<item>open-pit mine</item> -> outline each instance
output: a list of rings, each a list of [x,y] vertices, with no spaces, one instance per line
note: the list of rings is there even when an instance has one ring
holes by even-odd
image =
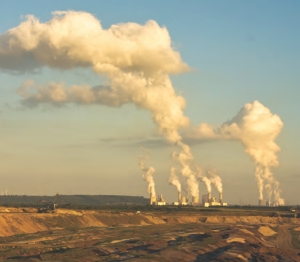
[[[173,209],[124,211],[112,210],[93,210],[57,209],[55,213],[37,213],[36,208],[17,208],[1,207],[0,212],[0,261],[7,261],[300,261],[300,245],[300,219],[281,212],[268,212],[251,209],[225,208],[208,211]]]

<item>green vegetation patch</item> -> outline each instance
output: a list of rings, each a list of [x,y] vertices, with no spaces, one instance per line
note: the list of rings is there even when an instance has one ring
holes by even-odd
[[[292,243],[295,248],[300,249],[300,231],[291,230],[292,239]]]

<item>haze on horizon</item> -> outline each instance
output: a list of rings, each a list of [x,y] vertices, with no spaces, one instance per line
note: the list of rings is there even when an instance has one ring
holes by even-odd
[[[284,198],[287,204],[297,204],[297,185],[300,178],[298,157],[300,149],[297,137],[300,128],[298,95],[299,87],[300,35],[297,27],[299,4],[292,0],[294,6],[286,6],[279,1],[240,3],[202,2],[194,4],[171,4],[168,0],[164,4],[150,3],[143,5],[135,1],[122,4],[90,2],[84,5],[78,2],[66,1],[62,3],[54,1],[53,5],[31,8],[25,5],[2,4],[5,15],[0,18],[0,56],[1,102],[0,106],[1,168],[0,191],[17,194],[119,194],[148,196],[146,184],[143,180],[137,157],[141,152],[140,147],[146,148],[150,151],[149,167],[154,167],[153,176],[157,193],[163,193],[169,203],[177,198],[176,188],[168,185],[171,167],[177,167],[177,175],[183,187],[192,194],[206,194],[205,184],[200,181],[206,171],[216,169],[223,182],[223,197],[226,202],[241,204],[256,204],[260,194],[268,195],[272,190],[273,198]],[[195,164],[201,169],[197,174]],[[180,21],[173,18],[176,13]],[[213,188],[213,196],[218,191]],[[133,12],[136,7],[140,13]]]

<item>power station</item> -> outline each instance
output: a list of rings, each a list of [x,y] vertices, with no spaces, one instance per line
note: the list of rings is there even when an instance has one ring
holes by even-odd
[[[219,192],[219,200],[218,202],[216,197],[212,197],[210,192],[207,194],[202,195],[202,203],[199,203],[199,198],[197,197],[190,198],[189,196],[182,196],[182,192],[178,192],[178,200],[175,202],[173,202],[173,205],[180,206],[178,205],[186,206],[184,205],[201,206],[207,207],[212,206],[227,206],[227,203],[223,202],[223,194]],[[166,203],[162,195],[163,194],[158,194],[157,198],[152,192],[153,192],[152,187],[150,187],[150,205],[156,205],[161,206],[166,205]]]
[[[224,203],[223,200],[223,195],[220,191],[219,196],[219,202],[218,202],[216,197],[212,197],[210,192],[207,194],[202,195],[202,204],[204,207],[215,206],[227,206],[227,203]]]
[[[162,194],[159,194],[156,199],[156,196],[152,194],[153,190],[153,187],[150,187],[150,205],[156,205],[161,206],[166,205],[166,203],[164,199],[163,198]]]

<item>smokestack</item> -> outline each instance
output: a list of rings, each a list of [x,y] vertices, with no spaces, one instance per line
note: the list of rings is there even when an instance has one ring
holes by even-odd
[[[150,205],[152,205],[152,196],[153,198],[152,193],[152,185],[150,188]]]
[[[155,206],[156,202],[156,197],[155,194],[152,198],[152,204],[154,204]]]
[[[199,200],[199,198],[200,197],[197,196],[193,197],[193,202],[194,204],[198,204]]]
[[[181,192],[178,192],[178,203],[181,204],[182,202],[182,197]]]
[[[264,203],[263,199],[259,199],[259,206],[263,206],[264,205],[263,201]]]
[[[219,201],[222,206],[223,203],[222,196],[222,192],[220,192],[219,195]]]
[[[210,202],[211,196],[211,192],[208,192],[207,196],[208,194],[208,202]]]
[[[153,191],[154,191],[153,188],[155,187],[150,186],[150,205],[151,205],[155,204],[156,200],[155,192],[154,194]]]

